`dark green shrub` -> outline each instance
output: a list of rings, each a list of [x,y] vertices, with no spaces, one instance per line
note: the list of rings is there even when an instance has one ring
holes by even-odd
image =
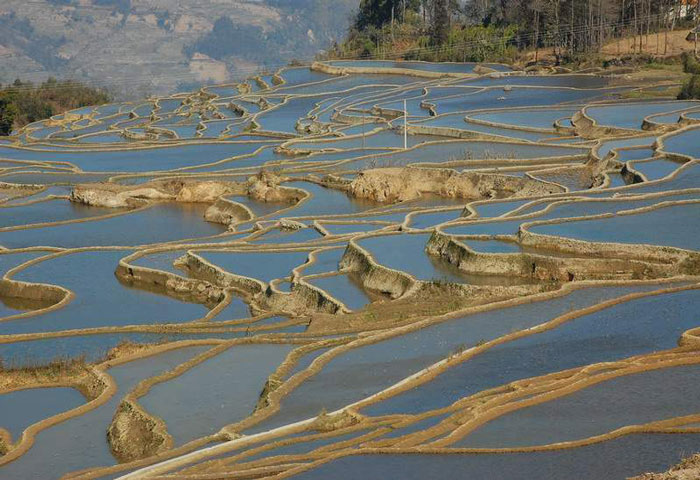
[[[700,74],[695,74],[683,83],[684,84],[677,98],[681,100],[692,99],[700,99]]]
[[[682,60],[684,68],[684,72],[693,74],[695,75],[700,74],[700,62],[696,59],[694,55],[687,52],[682,53]]]

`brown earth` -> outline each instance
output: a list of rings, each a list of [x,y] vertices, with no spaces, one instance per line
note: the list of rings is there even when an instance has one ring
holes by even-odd
[[[628,479],[631,480],[696,480],[700,479],[700,454],[697,454],[685,459],[675,466],[663,473],[647,473]]]
[[[283,179],[266,171],[259,174],[251,177],[245,182],[209,181],[201,181],[185,179],[173,179],[152,181],[137,186],[121,185],[107,182],[78,185],[74,187],[70,195],[70,201],[93,206],[112,208],[134,208],[143,206],[150,201],[173,201],[187,203],[213,203],[222,196],[233,195],[249,196],[257,200],[268,202],[285,202],[294,203],[302,197],[302,193],[279,185]]]
[[[363,171],[346,187],[353,196],[381,202],[399,202],[415,199],[424,194],[434,194],[445,197],[472,200],[495,198],[504,198],[516,196],[536,196],[564,192],[563,188],[536,180],[489,173],[459,172],[449,169],[433,169],[410,167],[406,168],[383,168]]]
[[[690,29],[663,33],[645,35],[641,37],[642,53],[657,56],[677,56],[684,52],[693,50],[694,44],[686,39],[690,31]],[[637,52],[640,41],[639,37],[636,38],[636,50],[634,45],[635,37],[628,37],[623,39],[607,43],[602,49],[602,53],[607,56],[615,56],[631,54]]]
[[[491,289],[487,286],[476,286],[470,296],[457,289],[450,288],[449,284],[433,283],[428,282],[413,295],[395,300],[379,300],[369,304],[363,309],[359,311],[353,311],[340,316],[320,313],[312,315],[308,329],[309,333],[320,334],[361,331],[368,331],[391,328],[409,324],[423,318],[437,316],[468,308],[508,299],[515,295],[507,289]],[[546,291],[557,288],[555,284],[545,284],[538,287],[540,291]]]
[[[97,398],[106,386],[90,365],[79,359],[77,360],[58,360],[43,366],[0,370],[0,392],[45,386],[62,385],[71,386],[79,390],[89,400]]]
[[[113,418],[107,433],[108,442],[115,457],[124,462],[145,458],[156,454],[170,447],[170,437],[161,427],[158,423],[128,401],[122,401]]]
[[[284,202],[292,204],[300,201],[303,197],[302,192],[279,186],[283,178],[267,171],[261,171],[258,175],[248,178],[247,193],[249,197],[259,201],[270,202]]]
[[[693,42],[688,41],[687,37],[690,31],[689,29],[671,31],[666,34],[663,31],[658,34],[654,33],[641,36],[642,53],[646,55],[651,55],[659,57],[675,57],[681,55],[683,52],[692,51],[694,47]],[[639,52],[639,45],[640,41],[639,37],[634,37],[630,36],[621,39],[608,42],[604,45],[601,51],[602,56],[608,59],[623,56],[632,55]],[[539,61],[549,61],[554,62],[555,58],[552,48],[539,49],[538,56]],[[525,56],[528,62],[534,61],[535,57],[535,50],[526,53]]]
[[[158,201],[162,200],[195,203],[210,203],[216,200],[221,195],[238,193],[245,194],[247,187],[235,182],[195,181],[174,179],[170,180],[149,182],[139,186],[127,186],[110,183],[99,183],[78,185],[73,188],[69,199],[73,202],[94,206],[112,208],[131,208],[142,206],[149,201],[153,200]]]

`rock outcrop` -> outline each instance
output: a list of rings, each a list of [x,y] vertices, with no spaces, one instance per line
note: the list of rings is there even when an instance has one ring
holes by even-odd
[[[263,170],[261,173],[248,179],[247,193],[249,197],[262,202],[279,203],[285,202],[291,204],[296,203],[303,198],[304,194],[300,191],[280,186],[282,178],[272,173]]]
[[[662,473],[646,473],[636,477],[631,478],[628,480],[695,480],[700,479],[700,454],[696,454],[684,460],[666,472]]]
[[[191,203],[211,203],[221,196],[228,194],[245,194],[247,188],[240,183],[232,182],[210,181],[169,180],[149,182],[138,186],[127,186],[110,183],[102,183],[77,185],[73,189],[70,196],[71,201],[92,206],[111,208],[132,208],[144,205],[147,201],[173,201]]]
[[[127,462],[149,457],[169,448],[171,440],[163,425],[151,418],[132,403],[127,401],[122,401],[107,431],[107,438],[111,449],[116,458],[123,462]]]
[[[240,192],[241,188],[239,184],[230,182],[208,181],[202,182],[193,182],[185,183],[176,195],[176,201],[190,203],[212,203],[221,196]]]
[[[99,184],[76,185],[71,192],[70,197],[70,201],[96,207],[115,208],[134,208],[143,205],[146,200],[171,200],[173,196],[152,187],[146,187],[134,189],[124,190],[117,188],[118,186]]]
[[[224,198],[220,198],[210,206],[206,211],[204,217],[206,221],[226,225],[249,220],[254,217],[251,211],[241,204],[232,200]]]
[[[303,192],[279,185],[285,179],[264,171],[259,174],[251,177],[246,182],[203,181],[179,179],[159,180],[148,182],[138,186],[122,185],[107,182],[78,185],[74,187],[70,195],[70,201],[98,207],[113,208],[136,208],[144,205],[151,201],[170,201],[186,203],[206,203],[213,204],[225,196],[248,196],[261,202],[271,202],[296,203],[304,197]],[[235,208],[236,212],[226,211],[217,216],[213,211],[211,217],[223,221],[226,216],[239,219],[247,219],[245,213]],[[218,205],[224,210],[231,210],[230,205]]]
[[[433,194],[445,197],[472,200],[494,198],[504,198],[516,196],[537,196],[563,192],[564,188],[533,179],[491,173],[463,172],[447,169],[410,168],[382,168],[362,172],[346,187],[354,197],[389,203],[411,200],[417,198],[422,194]]]

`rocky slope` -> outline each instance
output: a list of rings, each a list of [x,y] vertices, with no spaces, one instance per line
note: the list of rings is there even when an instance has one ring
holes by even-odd
[[[422,194],[433,194],[445,197],[473,200],[491,198],[504,198],[514,196],[532,196],[559,193],[562,189],[554,185],[528,178],[486,173],[466,172],[461,173],[450,169],[402,168],[382,168],[362,172],[349,184],[348,189],[353,196],[381,202],[397,202],[411,200],[417,198]]]
[[[239,0],[184,2],[160,0],[4,0],[0,6],[0,84],[19,78],[40,82],[50,75],[60,78],[72,78],[110,86],[123,96],[140,98],[152,93],[163,93],[202,82],[224,82],[240,75],[255,73],[267,66],[276,67],[292,58],[309,58],[346,32],[349,11],[358,5],[359,0]]]
[[[696,480],[700,479],[700,454],[697,454],[684,460],[664,473],[646,473],[628,480]]]

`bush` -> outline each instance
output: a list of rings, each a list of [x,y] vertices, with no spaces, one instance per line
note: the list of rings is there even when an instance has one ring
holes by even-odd
[[[106,92],[71,81],[58,81],[50,77],[45,83],[38,85],[17,80],[13,83],[0,90],[0,135],[9,135],[13,129],[40,120],[77,108],[90,105],[104,104],[110,101],[110,97]]]
[[[682,53],[682,60],[685,73],[690,73],[694,75],[700,74],[700,62],[696,59],[694,55],[687,52]]]
[[[696,99],[700,99],[700,74],[694,74],[689,79],[685,81],[680,93],[679,92],[678,98],[679,100]]]

